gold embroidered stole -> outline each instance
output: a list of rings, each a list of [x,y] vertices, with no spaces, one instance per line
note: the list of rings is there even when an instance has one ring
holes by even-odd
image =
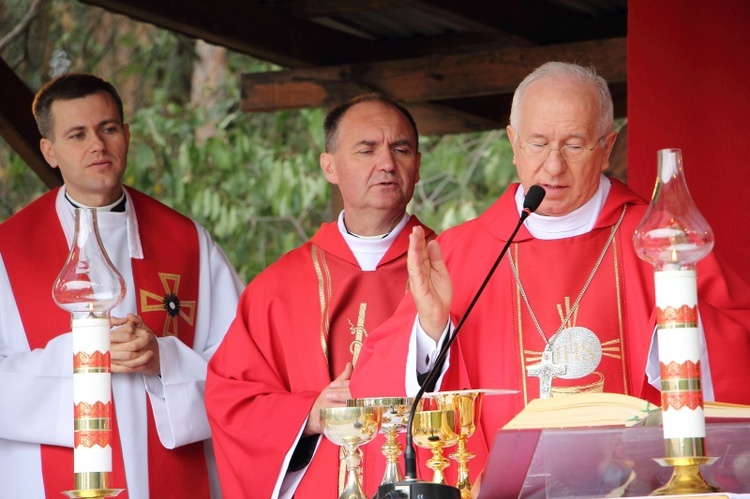
[[[341,352],[341,345],[330,345],[330,325],[330,316],[332,304],[332,291],[331,272],[326,260],[325,252],[313,244],[311,251],[314,270],[318,281],[318,293],[320,308],[319,335],[322,352],[331,372],[331,377],[335,378],[341,371],[332,361],[331,357],[334,350]],[[364,326],[367,307],[367,302],[360,302],[358,310],[356,325],[347,317],[349,328],[353,336],[352,340],[345,348],[351,354],[349,358],[337,356],[340,360],[345,360],[355,365],[364,340],[367,334]],[[338,469],[338,494],[343,493],[347,473],[345,448],[340,447],[338,457],[339,462]],[[361,487],[363,484],[362,467],[357,477]],[[362,453],[358,448],[357,452]]]

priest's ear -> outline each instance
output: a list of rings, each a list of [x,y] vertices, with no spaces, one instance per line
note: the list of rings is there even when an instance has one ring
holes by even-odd
[[[320,156],[320,166],[328,182],[332,184],[338,184],[338,181],[334,165],[335,161],[333,154],[327,152],[323,152]]]
[[[55,168],[58,166],[52,142],[49,139],[43,138],[40,141],[40,149],[45,159],[50,166],[50,167]]]
[[[618,135],[618,132],[614,130],[604,135],[602,139],[603,143],[603,149],[604,153],[602,158],[601,172],[603,172],[609,168],[611,163],[619,159],[612,156],[614,145]]]

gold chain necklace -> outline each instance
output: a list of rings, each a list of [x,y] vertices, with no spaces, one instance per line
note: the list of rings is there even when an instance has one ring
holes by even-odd
[[[575,379],[583,377],[591,373],[599,364],[601,357],[601,344],[597,336],[591,331],[585,328],[577,327],[566,327],[579,305],[613,241],[626,213],[627,205],[624,205],[622,212],[590,274],[577,298],[554,335],[548,339],[541,327],[531,306],[526,292],[521,282],[518,269],[513,260],[512,253],[509,253],[509,263],[519,291],[525,303],[535,327],[544,341],[545,346],[540,363],[527,367],[530,376],[538,376],[540,380],[540,398],[547,398],[551,397],[551,386],[553,378],[558,377],[569,379]],[[556,364],[554,361],[553,344],[561,338],[569,342],[576,341],[585,342],[594,345],[593,351],[599,353],[586,362],[581,362],[562,364]]]

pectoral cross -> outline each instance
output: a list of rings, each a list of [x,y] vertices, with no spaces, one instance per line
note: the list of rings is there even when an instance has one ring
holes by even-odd
[[[561,364],[554,364],[553,359],[552,346],[548,343],[542,353],[542,358],[540,363],[527,367],[528,376],[540,377],[540,398],[551,398],[552,379],[566,373],[566,366]]]

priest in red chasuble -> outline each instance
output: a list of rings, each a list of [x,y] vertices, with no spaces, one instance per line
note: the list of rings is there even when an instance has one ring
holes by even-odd
[[[420,157],[416,124],[406,108],[378,94],[365,94],[332,110],[325,120],[325,152],[320,155],[320,165],[327,180],[340,188],[344,208],[335,222],[323,224],[310,241],[280,258],[252,281],[242,295],[235,319],[208,368],[206,400],[224,498],[233,499],[254,497],[337,498],[345,478],[339,448],[322,436],[319,409],[344,405],[350,397],[348,385],[353,366],[358,364],[361,347],[369,332],[389,317],[405,294],[408,280],[406,264],[409,235],[416,226],[429,239],[433,233],[405,210],[419,177]],[[366,493],[373,494],[384,475],[385,461],[380,450],[382,435],[364,449],[363,483]]]
[[[113,419],[111,488],[125,488],[118,498],[190,497],[207,499],[218,490],[210,443],[210,432],[203,397],[207,360],[218,346],[231,321],[242,286],[228,259],[203,227],[157,201],[122,184],[130,138],[128,125],[124,123],[122,102],[113,85],[93,75],[67,74],[41,88],[34,102],[34,112],[41,135],[41,149],[50,166],[60,169],[65,185],[44,195],[0,225],[0,401],[0,497],[59,498],[62,492],[74,489],[73,446],[73,351],[70,314],[57,306],[52,297],[52,287],[66,260],[73,236],[76,206],[96,208],[101,239],[106,252],[126,283],[126,299],[112,311],[111,352]]]
[[[546,194],[538,210],[527,218],[452,345],[439,390],[476,389],[511,389],[518,394],[486,396],[483,403],[478,434],[468,440],[478,457],[469,463],[474,476],[481,470],[495,433],[533,398],[591,391],[619,392],[647,399],[658,404],[658,354],[653,343],[655,325],[653,267],[636,257],[632,235],[644,215],[648,203],[619,182],[604,176],[615,139],[612,101],[606,82],[589,68],[554,61],[538,68],[518,86],[513,100],[508,134],[520,183],[514,184],[481,216],[447,231],[434,241],[426,242],[419,227],[411,231],[409,255],[410,291],[393,318],[368,336],[349,386],[354,397],[370,397],[398,391],[414,395],[418,388],[417,375],[431,369],[440,343],[461,318],[519,220],[525,195],[534,184],[543,187]],[[750,376],[750,287],[713,255],[697,264],[700,320],[702,335],[702,383],[705,399],[750,404],[750,391],[745,387]]]

